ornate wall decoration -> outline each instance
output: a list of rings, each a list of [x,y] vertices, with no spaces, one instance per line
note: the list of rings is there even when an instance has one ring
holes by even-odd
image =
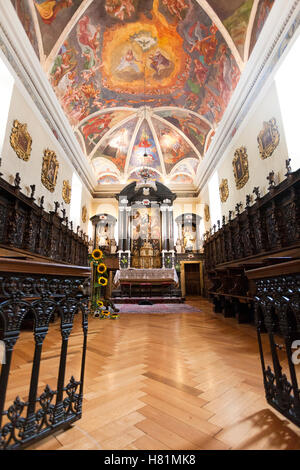
[[[259,134],[257,138],[261,159],[265,159],[270,157],[278,145],[280,138],[280,134],[276,123],[276,119],[272,118],[267,122],[263,122],[263,128]]]
[[[59,165],[55,152],[48,149],[44,151],[43,163],[42,168],[41,180],[43,184],[50,192],[54,192],[56,184]]]
[[[228,180],[226,179],[222,179],[221,183],[219,187],[219,189],[221,201],[223,203],[227,201],[229,195]]]
[[[248,159],[246,147],[241,147],[235,151],[234,158],[232,162],[233,166],[234,175],[237,189],[240,189],[245,185],[249,178]]]
[[[12,147],[16,153],[19,158],[25,161],[29,160],[32,148],[32,139],[30,135],[27,130],[27,124],[21,124],[18,120],[14,120],[13,125],[11,132],[10,141]]]
[[[63,199],[66,204],[70,204],[71,200],[71,186],[68,180],[64,180],[63,182],[62,195]]]
[[[207,204],[205,204],[204,211],[205,217],[205,221],[207,221],[207,223],[210,219],[210,214],[209,205]]]
[[[84,205],[82,208],[82,222],[85,223],[86,223],[87,219],[87,207]]]

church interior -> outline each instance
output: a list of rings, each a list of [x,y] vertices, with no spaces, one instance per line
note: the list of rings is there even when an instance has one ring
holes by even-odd
[[[298,139],[300,24],[300,0],[67,0],[6,0],[0,3],[0,432],[0,450],[121,450],[125,451],[300,450],[300,304],[299,297],[300,249],[300,153]]]

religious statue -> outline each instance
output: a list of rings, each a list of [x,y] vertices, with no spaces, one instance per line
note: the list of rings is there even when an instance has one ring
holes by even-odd
[[[191,227],[187,227],[185,232],[184,235],[184,246],[186,251],[192,251],[196,250],[196,237],[194,233],[192,233],[192,231]]]

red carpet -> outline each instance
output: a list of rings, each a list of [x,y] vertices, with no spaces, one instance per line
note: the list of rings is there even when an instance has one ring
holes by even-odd
[[[116,308],[120,309],[120,314],[125,313],[147,313],[162,314],[169,313],[167,314],[178,313],[198,313],[202,311],[197,308],[186,304],[157,304],[149,305],[127,304],[116,304]]]

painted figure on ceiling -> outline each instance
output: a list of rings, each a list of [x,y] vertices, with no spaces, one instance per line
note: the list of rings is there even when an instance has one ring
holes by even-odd
[[[240,73],[238,68],[233,61],[227,51],[227,46],[223,44],[220,48],[220,55],[218,59],[214,62],[219,68],[217,78],[221,98],[224,102],[224,106],[228,104],[231,95],[237,84],[239,77]]]
[[[59,11],[65,8],[71,7],[73,4],[73,0],[35,0],[34,3],[37,10],[42,20],[46,24],[51,24],[55,19]]]
[[[184,0],[162,0],[164,5],[169,11],[172,15],[174,15],[180,20],[182,20],[181,12],[189,7],[188,2],[187,2]]]
[[[116,69],[116,71],[121,71],[127,68],[131,68],[136,72],[138,73],[139,72],[139,68],[137,64],[137,63],[142,62],[134,56],[132,49],[128,49],[126,53],[121,59],[120,63]]]
[[[89,135],[94,134],[98,134],[103,135],[105,131],[106,130],[107,130],[112,119],[111,113],[107,113],[109,114],[104,114],[96,116],[91,118],[84,124],[82,128],[82,132],[84,135],[85,139],[87,139]]]
[[[162,70],[166,69],[167,68],[171,65],[171,62],[158,50],[154,53],[156,54],[149,55],[149,58],[151,62],[150,67],[154,69],[156,73],[158,73]]]
[[[65,41],[60,49],[58,54],[53,64],[51,71],[51,76],[54,87],[56,87],[64,75],[72,71],[76,67],[77,63],[75,56],[77,55],[75,49],[69,46],[68,41]]]
[[[92,24],[91,26],[89,17],[85,15],[85,16],[81,18],[78,22],[77,31],[77,37],[79,45],[89,47],[93,52],[95,56],[98,49],[100,45],[99,38],[100,30],[100,26],[94,27]]]
[[[201,61],[201,58],[206,65],[211,65],[212,61],[215,54],[218,42],[216,36],[218,29],[213,23],[209,30],[211,34],[209,34],[205,37],[201,39],[197,39],[191,48],[190,53],[191,53],[195,50],[199,51]],[[201,25],[202,30],[206,30],[208,34],[207,28],[203,25]]]
[[[129,18],[132,16],[135,11],[135,8],[133,4],[133,0],[106,0],[105,5],[105,9],[107,13],[123,21],[126,17]]]
[[[194,63],[195,67],[194,72],[197,80],[200,86],[203,86],[206,80],[209,70],[209,68],[204,66],[200,60],[196,59],[195,58]]]

